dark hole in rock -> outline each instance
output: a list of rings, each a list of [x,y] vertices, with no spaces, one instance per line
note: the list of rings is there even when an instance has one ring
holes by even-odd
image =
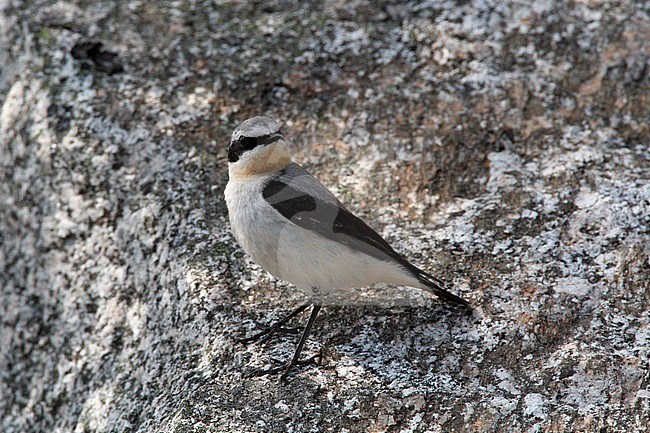
[[[124,71],[123,65],[119,58],[118,54],[113,52],[102,50],[102,42],[79,42],[73,46],[71,52],[72,56],[87,66],[93,66],[100,71],[110,75]]]

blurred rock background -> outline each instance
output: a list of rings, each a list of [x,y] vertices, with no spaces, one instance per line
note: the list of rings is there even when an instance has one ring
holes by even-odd
[[[443,432],[646,432],[650,423],[650,23],[648,2],[618,1],[305,1],[2,1],[0,19],[0,428],[4,432],[223,432],[228,431]],[[227,178],[226,152],[230,133],[239,122],[258,113],[276,117],[295,146],[296,158],[408,257],[448,280],[477,308],[474,317],[465,317],[431,299],[426,307],[336,307],[323,311],[306,353],[323,352],[323,366],[303,371],[285,385],[275,377],[246,378],[246,371],[290,356],[296,338],[282,335],[265,344],[238,346],[235,339],[292,309],[296,299],[290,286],[271,278],[247,258],[231,236],[222,194]]]

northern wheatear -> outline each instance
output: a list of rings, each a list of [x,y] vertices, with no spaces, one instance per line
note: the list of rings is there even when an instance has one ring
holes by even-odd
[[[280,127],[271,117],[259,116],[244,121],[233,132],[228,154],[229,164],[229,181],[224,192],[234,236],[248,254],[264,269],[276,277],[291,283],[312,295],[310,301],[271,327],[246,340],[260,337],[280,328],[286,322],[313,304],[312,312],[292,359],[284,368],[286,374],[292,366],[298,364],[301,351],[318,313],[330,292],[339,292],[381,283],[415,287],[429,291],[446,301],[468,307],[468,302],[444,289],[442,281],[412,264],[395,250],[375,231],[351,212],[323,185],[301,166],[293,162],[288,145],[280,131]]]

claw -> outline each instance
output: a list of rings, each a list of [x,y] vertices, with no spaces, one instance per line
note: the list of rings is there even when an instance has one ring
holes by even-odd
[[[306,359],[299,360],[294,362],[293,360],[287,364],[265,369],[256,369],[249,372],[244,376],[248,378],[255,377],[259,377],[281,373],[280,380],[284,382],[288,381],[290,373],[294,372],[296,367],[303,367],[313,365],[319,365],[320,360],[322,360],[322,354],[319,353]]]

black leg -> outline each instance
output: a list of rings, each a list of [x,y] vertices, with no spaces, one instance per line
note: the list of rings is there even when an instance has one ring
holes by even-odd
[[[318,304],[314,304],[311,314],[298,344],[291,360],[287,365],[284,372],[281,377],[281,379],[286,379],[291,369],[295,366],[301,364],[299,358],[307,338],[318,314],[322,306]],[[309,360],[313,362],[313,358]]]
[[[297,308],[287,316],[265,329],[248,337],[236,340],[241,343],[246,343],[254,341],[278,331],[282,328],[282,326],[301,313],[309,306],[312,304],[306,303]]]
[[[308,337],[311,329],[322,306],[319,304],[314,304],[308,321],[305,327],[299,342],[295,350],[291,361],[283,366],[268,369],[256,370],[249,372],[246,376],[252,377],[278,373],[283,372],[281,379],[286,380],[292,368],[296,366],[309,364],[314,362],[318,359],[320,355],[316,355],[304,360],[300,360],[300,355]],[[302,305],[288,316],[264,331],[251,337],[247,340],[270,333],[277,329],[289,320],[305,310],[311,304]]]

